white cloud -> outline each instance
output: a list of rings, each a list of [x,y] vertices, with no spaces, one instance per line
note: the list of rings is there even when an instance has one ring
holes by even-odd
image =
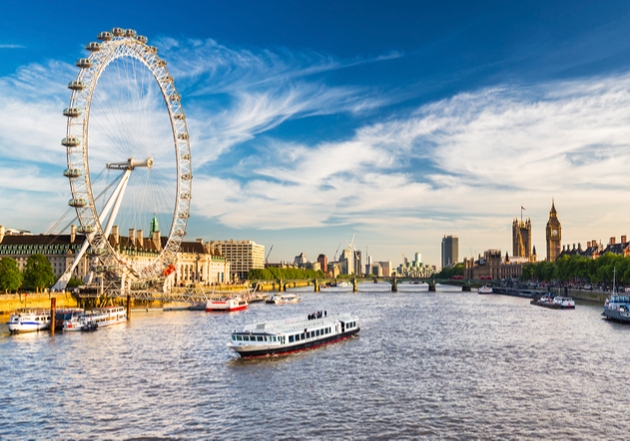
[[[511,88],[507,86],[463,94],[419,108],[415,113],[386,122],[358,128],[353,139],[310,145],[280,143],[267,140],[263,155],[246,159],[255,176],[247,183],[230,182],[230,194],[238,197],[215,196],[211,213],[197,204],[198,213],[218,216],[224,224],[242,228],[271,229],[314,227],[343,224],[352,225],[367,234],[385,234],[400,240],[413,238],[435,262],[439,260],[439,239],[444,233],[460,235],[460,243],[478,253],[491,246],[511,251],[511,219],[518,215],[521,203],[530,209],[524,213],[534,220],[534,239],[540,257],[544,254],[544,228],[553,196],[556,200],[566,241],[583,243],[594,238],[606,241],[609,236],[625,234],[625,220],[630,213],[624,202],[630,186],[627,175],[630,164],[630,74],[605,78],[548,83],[534,87]],[[204,177],[197,175],[196,185],[203,185]]]

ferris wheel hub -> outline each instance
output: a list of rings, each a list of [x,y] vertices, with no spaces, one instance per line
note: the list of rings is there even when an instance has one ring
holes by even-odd
[[[151,168],[153,164],[153,159],[150,157],[143,161],[139,161],[133,158],[129,158],[127,162],[113,163],[107,163],[105,168],[112,170],[133,170],[137,167],[144,167]]]

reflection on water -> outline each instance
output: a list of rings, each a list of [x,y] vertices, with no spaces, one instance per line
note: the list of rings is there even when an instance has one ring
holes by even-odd
[[[228,314],[196,312],[135,313],[131,322],[92,333],[1,335],[0,340],[0,366],[4,381],[0,382],[0,420],[12,423],[0,425],[0,438],[23,439],[29,438],[78,439],[90,437],[120,439],[139,437],[237,439],[329,439],[508,438],[626,438],[625,421],[630,402],[620,380],[628,377],[630,327],[601,320],[602,307],[579,304],[573,312],[534,307],[525,299],[463,292],[440,286],[437,293],[428,293],[425,285],[400,284],[398,294],[392,294],[387,283],[363,283],[357,295],[348,288],[328,288],[318,294],[302,289],[302,303],[282,305],[254,304],[246,311]],[[319,310],[357,313],[362,330],[358,337],[318,349],[286,356],[250,360],[240,359],[227,348],[230,331],[249,323],[303,315]]]

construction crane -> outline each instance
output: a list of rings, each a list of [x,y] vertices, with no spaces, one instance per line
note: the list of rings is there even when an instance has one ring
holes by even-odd
[[[339,244],[336,251],[335,252],[333,260],[334,261],[336,262],[337,260],[337,255],[339,250],[341,246],[341,243],[339,243]]]
[[[351,242],[348,243],[348,246],[353,253],[355,249],[354,247],[354,244],[355,234],[353,234]]]
[[[269,263],[268,262],[269,257],[273,249],[274,245],[272,244],[266,256],[265,260],[265,264]]]

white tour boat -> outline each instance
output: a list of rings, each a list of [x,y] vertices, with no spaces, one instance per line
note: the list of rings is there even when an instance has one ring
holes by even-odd
[[[478,289],[478,293],[481,294],[492,294],[493,292],[493,288],[486,285],[484,285]]]
[[[68,320],[64,321],[63,331],[79,331],[92,330],[99,328],[127,322],[127,313],[124,306],[116,306],[114,307],[108,307],[98,308],[79,314],[75,314]]]
[[[233,298],[224,298],[217,300],[208,300],[206,304],[206,312],[226,312],[243,310],[248,307],[248,302],[240,297],[235,297]]]
[[[294,294],[272,294],[266,301],[266,303],[279,304],[298,303],[302,299],[298,295]]]
[[[11,333],[31,332],[49,329],[51,324],[51,313],[49,309],[20,309],[10,315],[10,319],[7,323],[8,328]]]
[[[301,317],[278,321],[274,321],[244,326],[242,330],[233,332],[228,347],[236,352],[242,357],[256,357],[285,354],[305,350],[313,349],[323,345],[340,341],[351,337],[360,331],[357,317],[349,314],[307,319]]]
[[[556,308],[563,309],[574,309],[575,307],[575,303],[573,299],[569,297],[564,297],[558,296],[553,299],[553,304]]]

